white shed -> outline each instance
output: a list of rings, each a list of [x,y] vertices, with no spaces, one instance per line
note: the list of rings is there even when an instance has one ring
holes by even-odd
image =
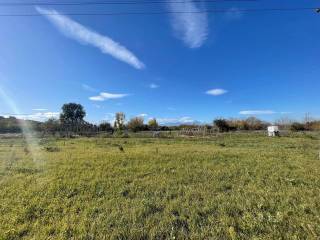
[[[268,132],[268,136],[279,136],[279,127],[277,126],[268,126],[268,130],[267,128]]]

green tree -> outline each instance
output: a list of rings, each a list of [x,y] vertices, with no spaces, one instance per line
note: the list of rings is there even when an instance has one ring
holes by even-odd
[[[113,129],[110,123],[105,121],[101,123],[100,122],[99,127],[100,131],[106,131],[104,132],[110,131],[114,130]]]
[[[159,126],[158,123],[154,117],[152,120],[151,118],[148,122],[148,125],[151,131],[152,130],[157,130]]]
[[[74,126],[77,125],[81,124],[85,121],[83,120],[86,114],[86,113],[82,105],[74,103],[67,103],[62,106],[62,112],[60,115],[60,119],[61,123]]]
[[[225,132],[229,131],[229,127],[230,128],[228,123],[227,120],[223,119],[215,119],[214,121],[214,125],[218,128],[219,132]]]

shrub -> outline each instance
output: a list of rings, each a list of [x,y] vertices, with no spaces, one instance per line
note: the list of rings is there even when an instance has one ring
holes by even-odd
[[[108,122],[102,122],[101,124],[100,122],[99,129],[101,131],[108,132],[112,132],[113,130],[113,129],[110,123]]]
[[[312,122],[311,122],[309,127],[311,131],[312,130],[320,130],[320,121],[314,121]]]
[[[222,119],[215,119],[214,121],[214,125],[218,128],[219,132],[225,132],[229,131],[230,127],[227,121],[228,120]]]
[[[294,124],[293,122],[290,128],[291,131],[304,131],[305,129],[305,128],[304,124],[298,122],[294,122]]]
[[[245,120],[247,126],[249,130],[261,130],[265,128],[266,128],[267,123],[266,125],[263,121],[262,121],[259,119],[255,117],[250,117]]]

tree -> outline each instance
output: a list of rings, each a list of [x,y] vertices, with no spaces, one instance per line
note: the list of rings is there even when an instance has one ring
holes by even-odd
[[[250,117],[245,120],[248,126],[249,130],[261,130],[265,127],[264,126],[263,122],[259,119],[255,117]]]
[[[99,129],[101,131],[106,131],[104,132],[110,131],[114,130],[113,129],[110,123],[105,121],[101,123],[100,122]]]
[[[135,132],[139,131],[144,130],[144,119],[141,117],[135,117],[131,119],[130,120],[127,125],[128,129],[133,130],[131,131]]]
[[[82,105],[74,103],[67,103],[62,106],[62,112],[60,115],[60,119],[61,123],[74,126],[77,125],[81,124],[85,121],[83,120],[86,114],[86,113]]]
[[[159,126],[158,123],[154,117],[152,120],[151,118],[148,122],[149,129],[155,131],[153,130],[157,130]]]
[[[286,117],[282,117],[278,119],[275,121],[275,125],[277,125],[282,129],[289,130],[291,126],[294,121],[291,119],[285,116]]]
[[[229,131],[229,126],[227,120],[223,119],[216,119],[214,120],[214,124],[219,130],[219,132],[225,132]]]
[[[310,113],[306,113],[305,115],[304,122],[305,130],[310,130],[311,126],[311,124],[314,120],[310,115]]]
[[[119,130],[123,130],[125,126],[125,114],[122,112],[117,112],[115,118],[114,127]]]

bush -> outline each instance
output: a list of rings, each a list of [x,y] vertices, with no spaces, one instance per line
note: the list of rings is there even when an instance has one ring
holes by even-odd
[[[268,124],[255,117],[250,117],[245,120],[246,124],[246,128],[247,126],[249,130],[261,130],[266,128]]]
[[[314,122],[310,122],[309,128],[311,129],[309,130],[315,130],[313,131],[320,130],[320,121],[312,121]]]
[[[225,132],[229,131],[230,127],[227,121],[228,120],[222,119],[217,119],[215,120],[214,121],[214,125],[218,128],[219,132]]]
[[[110,123],[108,122],[102,122],[101,124],[100,122],[99,129],[101,131],[108,132],[112,132],[113,130],[113,129]]]
[[[294,122],[294,124],[293,122],[290,128],[291,131],[304,131],[305,129],[305,128],[304,124],[298,122]]]

